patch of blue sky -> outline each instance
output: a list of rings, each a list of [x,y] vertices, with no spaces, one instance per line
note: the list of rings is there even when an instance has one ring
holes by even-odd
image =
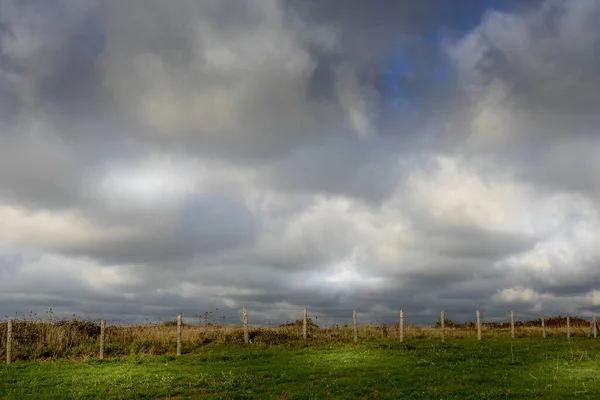
[[[405,108],[413,104],[416,100],[415,96],[411,96],[401,88],[400,82],[402,78],[410,75],[413,71],[413,62],[412,55],[405,51],[401,50],[397,58],[389,65],[385,69],[383,73],[384,81],[386,86],[387,98],[387,103],[395,109]]]
[[[407,46],[399,46],[396,57],[390,63],[384,67],[382,72],[385,88],[384,92],[385,103],[395,110],[405,109],[418,110],[420,101],[419,95],[415,90],[410,91],[402,87],[402,82],[418,77],[420,84],[433,85],[442,85],[448,82],[452,76],[452,67],[449,61],[442,55],[438,60],[438,65],[426,70],[415,70],[415,57],[414,50]],[[424,33],[423,40],[434,52],[442,50],[444,32],[453,31],[459,36],[464,36],[477,27],[486,13],[492,10],[509,12],[519,4],[519,0],[442,0],[437,21],[428,32]]]

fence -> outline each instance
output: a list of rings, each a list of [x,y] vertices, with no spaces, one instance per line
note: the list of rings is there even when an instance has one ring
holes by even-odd
[[[62,321],[46,323],[38,321],[29,326],[27,322],[10,319],[4,324],[6,328],[0,330],[0,342],[5,350],[7,364],[12,363],[15,347],[34,344],[39,347],[47,346],[51,343],[59,342],[74,346],[88,338],[88,345],[96,348],[98,358],[103,359],[106,353],[107,333],[112,335],[112,350],[115,354],[114,344],[120,340],[124,342],[135,342],[136,338],[145,337],[146,343],[166,345],[167,352],[170,343],[175,346],[177,356],[182,354],[184,342],[182,333],[186,332],[186,344],[199,345],[211,342],[217,334],[221,343],[250,344],[254,342],[282,342],[291,340],[310,341],[322,341],[357,342],[362,339],[387,339],[401,342],[415,338],[437,338],[443,342],[448,338],[473,338],[481,341],[483,336],[509,336],[514,339],[518,328],[520,336],[565,336],[569,340],[573,335],[597,338],[598,328],[595,315],[590,322],[582,318],[556,317],[525,321],[515,321],[514,311],[510,312],[509,322],[482,322],[480,310],[475,311],[475,322],[457,324],[447,318],[443,309],[440,313],[439,320],[434,326],[405,325],[405,310],[399,310],[393,318],[389,314],[383,318],[368,318],[367,324],[359,325],[360,317],[357,310],[334,310],[346,314],[338,315],[311,313],[306,309],[293,311],[301,311],[301,318],[296,321],[273,325],[270,320],[259,321],[260,312],[256,313],[256,322],[252,325],[248,310],[245,306],[241,311],[241,324],[227,324],[224,316],[208,318],[205,312],[205,324],[184,323],[183,315],[179,314],[174,322],[164,322],[153,325],[119,326],[115,321],[107,328],[107,321],[101,318],[99,326],[92,322]],[[60,334],[56,332],[57,327],[64,327]],[[20,327],[15,336],[15,323]]]

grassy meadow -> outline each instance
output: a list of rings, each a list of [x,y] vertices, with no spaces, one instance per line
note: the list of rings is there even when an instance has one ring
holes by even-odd
[[[513,340],[509,324],[483,324],[481,341],[476,340],[477,332],[473,324],[456,325],[448,321],[443,343],[439,327],[406,326],[404,332],[405,342],[399,343],[398,326],[360,326],[357,344],[353,340],[353,327],[347,326],[326,328],[309,325],[307,342],[303,339],[301,322],[277,327],[250,327],[250,344],[244,344],[242,327],[237,326],[183,326],[182,356],[176,356],[176,325],[171,323],[126,327],[109,326],[106,330],[105,360],[98,360],[99,324],[87,321],[13,321],[13,364],[5,365],[6,323],[0,323],[0,399],[41,398],[45,399],[92,398],[117,399],[166,398],[252,398],[262,399],[383,398],[479,399],[532,398],[600,398],[600,338],[594,339],[588,322],[572,318],[569,340],[561,319],[549,320],[544,339],[535,323],[517,323]]]
[[[231,345],[207,344],[179,357],[170,354],[161,356],[133,355],[102,360],[92,359],[85,361],[47,359],[43,361],[21,362],[0,366],[0,399],[38,398],[49,399],[75,399],[96,398],[109,399],[190,398],[323,399],[327,398],[372,399],[396,398],[455,399],[593,399],[600,398],[600,341],[577,337],[570,340],[560,337],[515,339],[496,337],[480,341],[460,338],[443,342],[431,339],[412,339],[405,343],[383,340],[364,340],[357,344],[333,343],[329,345],[293,343],[276,345],[254,344],[248,346],[236,344]]]

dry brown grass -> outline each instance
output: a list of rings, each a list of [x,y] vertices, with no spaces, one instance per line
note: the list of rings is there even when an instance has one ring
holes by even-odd
[[[85,359],[98,357],[100,328],[97,323],[77,320],[55,321],[37,321],[15,320],[13,324],[13,358],[17,360],[26,360],[64,358]],[[176,327],[174,323],[168,323],[127,327],[107,326],[106,330],[105,357],[117,357],[131,355],[155,355],[175,353],[176,344]],[[334,343],[353,343],[353,326],[318,327],[309,325],[308,334],[308,342],[303,341],[302,326],[297,324],[291,324],[286,326],[272,327],[250,326],[250,342],[255,345],[288,345],[292,346],[323,345]],[[205,345],[243,346],[243,326],[209,326],[183,325],[183,353],[202,352]],[[397,326],[359,326],[358,331],[358,340],[399,341],[399,331]],[[404,326],[404,340],[425,339],[441,339],[441,331],[439,327]],[[476,339],[477,333],[474,325],[468,324],[461,326],[445,327],[445,340],[462,339]],[[505,325],[491,324],[483,324],[482,329],[482,338],[510,337],[510,328]],[[534,324],[516,323],[515,337],[542,337],[541,327]],[[571,336],[589,336],[591,332],[590,324],[583,320],[575,320],[570,329]],[[546,336],[567,336],[566,325],[554,324],[546,328]],[[0,360],[5,361],[7,323],[0,324]]]

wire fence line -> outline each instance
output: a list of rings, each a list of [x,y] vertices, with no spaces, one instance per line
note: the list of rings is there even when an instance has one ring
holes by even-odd
[[[278,309],[275,314],[272,309],[220,309],[190,316],[180,313],[172,319],[131,318],[107,319],[87,315],[83,318],[57,318],[50,312],[46,319],[7,318],[0,319],[0,351],[5,353],[7,365],[12,361],[15,348],[32,344],[45,345],[54,341],[61,341],[73,344],[82,338],[98,343],[98,356],[101,360],[106,353],[106,346],[121,340],[133,340],[142,336],[161,343],[176,343],[176,355],[181,355],[183,345],[203,345],[209,336],[219,336],[222,343],[234,343],[245,344],[273,342],[281,343],[287,340],[322,341],[332,340],[354,342],[371,339],[384,339],[402,342],[406,340],[422,338],[434,338],[442,341],[455,338],[470,338],[480,340],[487,337],[562,336],[568,339],[574,336],[598,337],[598,325],[596,317],[587,318],[566,316],[541,317],[531,320],[518,320],[512,310],[506,320],[495,318],[486,321],[478,309],[474,313],[474,321],[455,323],[442,309],[435,324],[426,326],[411,323],[411,319],[420,314],[408,314],[401,310],[394,312],[385,311],[366,313],[366,317],[356,310],[328,309],[313,310],[296,308]]]
[[[399,310],[376,310],[345,309],[321,307],[302,308],[290,307],[253,307],[247,309],[247,315],[251,325],[276,326],[293,322],[301,319],[305,309],[310,319],[322,326],[332,326],[352,323],[354,311],[360,316],[358,325],[399,325]],[[34,313],[0,317],[0,324],[11,319],[15,320],[46,321],[75,320],[97,322],[105,320],[108,325],[123,326],[132,326],[170,323],[175,321],[177,317],[141,317],[137,315],[124,315],[119,317],[107,318],[98,313],[83,313],[83,315],[65,314],[56,317],[51,308],[44,317]],[[216,308],[211,310],[200,313],[191,311],[176,312],[172,315],[182,315],[184,325],[238,325],[243,323],[243,308]],[[405,321],[412,325],[430,327],[440,324],[441,312],[417,312],[403,311]],[[486,318],[485,314],[481,315],[481,324],[494,324],[498,326],[509,323],[509,312],[503,317],[498,317],[498,312],[492,317]],[[476,323],[476,311],[472,311],[472,320],[457,323],[452,314],[447,312],[444,318],[449,326],[462,326]],[[514,315],[516,325],[526,323],[519,315]],[[576,323],[581,321],[582,317],[576,317]],[[465,321],[464,313],[459,313],[462,317]],[[534,321],[540,324],[540,318]],[[530,326],[533,320],[527,322]],[[426,320],[430,322],[424,324]]]
[[[521,319],[511,311],[505,318],[494,317],[486,319],[478,310],[473,313],[473,319],[462,322],[457,322],[452,319],[452,315],[442,310],[437,316],[427,315],[428,319],[433,323],[426,324],[418,323],[426,318],[423,313],[408,313],[404,310],[394,311],[362,311],[354,309],[322,308],[250,308],[219,308],[201,313],[178,313],[174,318],[129,316],[106,318],[98,314],[94,315],[85,312],[83,316],[72,314],[68,316],[55,316],[51,308],[44,318],[36,314],[8,316],[0,317],[0,324],[12,320],[53,322],[70,321],[82,321],[98,323],[103,319],[108,326],[118,326],[122,327],[131,326],[168,324],[176,321],[178,315],[182,316],[182,325],[209,326],[234,326],[244,324],[244,312],[250,326],[278,326],[293,323],[303,318],[305,312],[312,325],[323,327],[332,327],[352,324],[356,314],[360,326],[378,325],[385,326],[399,325],[402,319],[412,326],[431,327],[443,325],[448,328],[474,326],[478,320],[482,325],[500,327],[506,327],[513,322],[517,326],[534,326],[543,324],[543,316],[533,320],[525,320]],[[593,316],[587,318],[577,317],[571,318],[576,326],[585,323],[590,324],[597,318]],[[550,325],[556,325],[559,320],[566,326],[567,317],[558,316],[549,318]]]
[[[545,323],[543,315],[533,320],[526,320],[520,319],[511,311],[506,319],[495,317],[486,319],[478,310],[473,313],[473,319],[462,323],[452,320],[450,315],[443,310],[436,316],[429,315],[431,324],[424,324],[416,322],[425,318],[423,313],[416,313],[410,314],[403,310],[395,311],[361,311],[354,309],[320,308],[241,308],[217,308],[213,310],[201,313],[178,313],[174,318],[127,316],[110,318],[105,318],[100,315],[93,315],[86,313],[82,316],[71,315],[57,317],[53,313],[51,308],[44,318],[36,314],[8,316],[0,317],[0,324],[13,320],[45,322],[84,321],[99,324],[102,319],[109,326],[117,326],[124,327],[131,326],[173,324],[180,314],[183,326],[238,326],[244,324],[244,313],[250,326],[258,327],[262,326],[269,327],[285,325],[297,322],[303,318],[304,312],[312,325],[322,327],[331,327],[353,324],[355,316],[359,326],[379,325],[384,326],[397,326],[401,323],[401,319],[412,326],[430,327],[443,326],[448,328],[459,327],[472,327],[479,323],[483,326],[507,327],[511,324],[518,326],[540,326]],[[589,318],[571,317],[575,327],[584,324],[591,325],[596,317]],[[559,316],[547,318],[550,325],[562,324],[566,326],[568,317]]]

